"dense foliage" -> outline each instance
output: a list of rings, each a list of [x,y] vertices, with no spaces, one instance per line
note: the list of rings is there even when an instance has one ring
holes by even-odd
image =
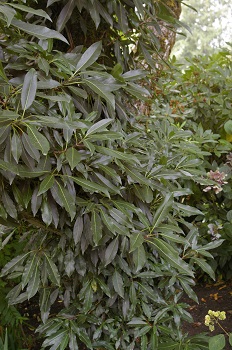
[[[155,117],[164,117],[174,123],[181,125],[185,128],[193,131],[195,144],[202,144],[201,150],[205,152],[203,167],[208,173],[208,177],[216,181],[215,187],[208,186],[203,190],[197,186],[192,187],[193,193],[188,199],[189,204],[200,209],[205,215],[203,221],[201,217],[195,217],[194,219],[200,231],[200,235],[203,242],[224,238],[224,242],[214,253],[214,258],[211,262],[213,268],[217,269],[217,273],[230,278],[232,272],[231,249],[231,200],[232,196],[231,187],[231,157],[232,125],[231,116],[232,86],[231,73],[232,69],[231,50],[226,49],[211,56],[199,56],[187,61],[185,65],[177,65],[172,72],[168,71],[164,72],[158,83],[154,99],[153,112]]]
[[[191,223],[191,216],[203,217],[202,211],[190,205],[188,199],[194,186],[201,188],[215,185],[215,179],[209,179],[202,163],[206,154],[205,148],[213,142],[207,133],[196,144],[193,132],[171,122],[167,118],[161,121],[132,115],[130,98],[142,99],[150,94],[140,83],[147,73],[138,68],[138,62],[143,62],[144,67],[156,67],[152,51],[163,49],[151,27],[159,31],[159,20],[167,21],[172,29],[179,23],[170,7],[176,2],[130,1],[71,1],[66,2],[49,0],[46,13],[35,1],[7,3],[0,1],[0,22],[4,32],[1,37],[0,88],[1,92],[0,135],[0,154],[1,192],[0,217],[3,252],[9,242],[19,237],[23,247],[20,255],[16,254],[3,268],[1,274],[5,282],[7,276],[14,285],[7,295],[9,304],[14,305],[38,296],[42,322],[37,331],[45,338],[42,348],[75,350],[83,347],[101,349],[194,349],[201,348],[199,337],[189,339],[181,334],[181,319],[191,320],[180,299],[183,290],[197,300],[193,291],[195,267],[199,266],[214,279],[214,272],[205,259],[212,256],[208,251],[222,244],[220,240],[201,245],[197,226]],[[73,39],[70,23],[75,23],[77,17],[81,26],[80,42],[74,42],[69,46],[64,34]],[[89,34],[95,32],[97,41]],[[57,313],[51,312],[52,306]]]

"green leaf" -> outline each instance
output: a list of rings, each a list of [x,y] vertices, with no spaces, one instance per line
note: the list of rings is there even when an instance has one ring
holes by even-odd
[[[37,196],[39,196],[41,194],[46,192],[53,186],[54,182],[54,175],[52,174],[49,175],[48,174],[40,184]]]
[[[111,92],[107,92],[106,89],[105,84],[102,83],[97,80],[95,80],[91,78],[87,78],[82,80],[82,82],[85,84],[93,91],[98,95],[104,99],[105,99],[108,104],[114,109],[115,109],[115,97]]]
[[[31,68],[27,73],[25,76],[23,85],[22,89],[21,98],[21,104],[24,111],[29,108],[32,104],[34,100],[36,95],[37,85],[37,73],[35,69],[33,68]]]
[[[220,350],[224,349],[225,345],[226,345],[225,338],[224,334],[219,334],[215,336],[214,336],[209,339],[209,350]]]
[[[93,212],[92,210],[91,223],[91,227],[93,235],[93,239],[95,246],[97,246],[102,237],[102,221],[99,214],[94,210]]]
[[[213,270],[209,264],[208,263],[207,264],[205,260],[201,258],[194,257],[190,259],[192,260],[205,272],[214,280],[215,280],[215,274]]]
[[[83,231],[83,218],[80,216],[78,216],[75,222],[73,229],[73,238],[75,245],[79,242],[80,242],[82,233]]]
[[[82,56],[78,63],[77,63],[75,75],[78,71],[82,70],[82,71],[94,63],[98,58],[101,53],[102,47],[102,42],[100,41],[91,45],[85,52]]]
[[[46,265],[49,278],[54,285],[60,286],[60,276],[57,267],[48,255],[44,252],[44,254],[46,261]]]
[[[82,329],[80,329],[78,333],[78,337],[82,343],[84,343],[87,347],[89,349],[93,349],[91,340],[90,339],[86,331]]]
[[[20,137],[16,134],[18,133],[14,133],[11,139],[11,152],[17,164],[19,161],[19,159],[22,153],[22,143]]]
[[[8,28],[10,26],[12,21],[16,14],[16,11],[9,6],[4,4],[5,5],[0,5],[0,13],[1,13],[5,16],[7,23]]]
[[[58,32],[61,32],[64,28],[67,22],[71,16],[76,5],[75,2],[75,0],[69,0],[66,4],[62,9],[58,17],[56,24],[56,28]]]
[[[17,217],[17,211],[14,203],[6,191],[2,191],[2,202],[6,211],[12,218],[16,219]]]
[[[232,347],[232,333],[230,333],[229,336],[229,342]]]
[[[105,187],[98,184],[94,182],[80,178],[70,176],[70,180],[71,179],[76,183],[82,187],[86,189],[91,192],[98,192],[103,193],[108,197],[110,197],[108,190]]]
[[[116,237],[108,246],[105,251],[105,266],[106,266],[112,262],[116,256],[116,255],[118,251],[119,244],[118,237]]]
[[[5,265],[1,272],[1,274],[0,276],[2,277],[14,271],[18,266],[22,265],[22,264],[25,259],[31,252],[27,252],[27,253],[20,255],[14,258],[9,262]]]
[[[196,208],[193,207],[188,205],[183,204],[176,202],[175,201],[175,205],[183,214],[181,215],[185,216],[200,215],[204,215],[201,211]]]
[[[153,223],[152,232],[165,218],[166,220],[167,215],[172,207],[173,203],[173,197],[172,193],[168,193],[165,197],[161,205],[157,209],[153,219]]]
[[[129,176],[137,183],[142,184],[149,185],[151,183],[149,179],[144,176],[134,168],[132,168],[124,166],[124,168]]]
[[[101,146],[96,146],[96,148],[99,152],[110,156],[117,159],[123,160],[127,163],[129,162],[138,163],[138,159],[133,155],[131,153],[127,153],[108,148]]]
[[[229,120],[224,124],[224,128],[227,134],[232,135],[232,121],[230,120]]]
[[[52,30],[44,26],[31,24],[30,23],[26,23],[20,20],[18,20],[14,18],[11,23],[12,25],[21,30],[29,34],[30,35],[37,37],[37,38],[46,40],[47,39],[57,39],[62,41],[68,44],[68,42],[65,37],[61,34],[54,30]]]
[[[144,266],[147,261],[146,253],[144,248],[143,245],[141,245],[133,251],[133,261],[135,265],[135,272],[137,272],[141,270]]]
[[[85,136],[86,137],[92,134],[93,134],[106,130],[106,128],[112,121],[112,119],[105,119],[101,120],[96,123],[89,128]]]
[[[29,125],[27,123],[27,126],[28,136],[33,146],[37,149],[41,151],[43,155],[47,155],[49,151],[50,147],[50,145],[48,141],[45,136],[44,136],[39,132],[35,126]]]
[[[38,260],[36,265],[31,279],[29,280],[27,288],[28,299],[32,298],[37,292],[39,288],[40,282],[40,271],[39,260]]]
[[[143,235],[139,232],[133,232],[130,237],[130,253],[132,252],[142,245],[144,241]]]
[[[73,198],[73,196],[57,181],[56,180],[58,192],[59,198],[61,202],[66,210],[70,215],[71,219],[71,221],[73,220],[76,214],[75,198]]]
[[[52,21],[49,15],[44,11],[40,9],[34,9],[28,6],[27,6],[20,4],[16,4],[8,3],[6,4],[12,7],[20,10],[27,13],[34,14],[41,17],[45,18],[51,21]]]
[[[81,160],[81,155],[74,147],[70,147],[70,149],[69,147],[65,153],[66,159],[67,159],[69,164],[71,168],[72,171]]]
[[[113,275],[112,277],[112,281],[115,292],[119,294],[123,299],[124,297],[124,292],[123,281],[122,277],[117,270],[115,270]]]
[[[148,242],[153,245],[163,259],[168,262],[171,266],[175,268],[179,271],[185,274],[189,275],[193,277],[194,275],[192,271],[190,270],[189,265],[182,260],[179,256],[178,251],[175,250],[172,246],[161,239],[157,238],[149,238]]]
[[[32,260],[28,260],[24,269],[22,276],[22,288],[23,288],[27,285],[29,280],[34,272],[36,266],[38,261],[37,257],[34,253],[31,259]]]

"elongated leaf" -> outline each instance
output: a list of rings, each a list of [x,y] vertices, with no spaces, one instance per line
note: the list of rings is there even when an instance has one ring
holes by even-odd
[[[6,191],[4,190],[2,193],[2,202],[6,211],[12,218],[16,219],[17,217],[17,211],[14,203]]]
[[[15,133],[14,133],[11,140],[11,151],[14,158],[17,164],[19,161],[19,159],[22,153],[22,143],[20,137]]]
[[[53,284],[60,286],[60,276],[57,267],[48,255],[44,252],[44,254],[46,261],[46,265],[49,278]]]
[[[5,5],[0,5],[0,11],[5,17],[7,22],[7,26],[9,27],[12,21],[16,14],[16,11],[7,5],[3,4]]]
[[[39,288],[40,282],[40,275],[39,260],[38,260],[36,265],[31,279],[29,280],[27,288],[28,299],[32,298],[37,292]]]
[[[23,85],[22,89],[21,98],[21,103],[23,110],[25,110],[29,108],[32,104],[34,101],[36,93],[37,87],[37,73],[35,69],[33,68],[31,68],[25,76]]]
[[[27,13],[34,14],[41,17],[45,18],[51,21],[52,21],[50,17],[44,10],[40,9],[39,10],[31,8],[31,7],[20,4],[16,4],[8,3],[7,5],[11,6],[12,7],[20,10]]]
[[[83,218],[80,216],[78,216],[75,222],[73,229],[73,239],[75,244],[76,244],[80,241],[83,230]]]
[[[153,219],[153,226],[152,231],[156,227],[165,219],[166,219],[167,215],[171,208],[173,203],[173,195],[170,193],[168,193],[164,199],[163,203],[162,203],[156,211],[156,212]]]
[[[81,154],[73,147],[69,147],[71,148],[68,148],[65,154],[69,164],[71,168],[72,171],[80,161],[81,159]]]
[[[124,297],[124,292],[123,281],[122,277],[118,271],[116,269],[115,271],[112,278],[113,285],[115,292],[119,294],[123,299]]]
[[[27,261],[27,263],[25,267],[24,271],[22,275],[22,288],[24,288],[27,284],[29,280],[34,272],[36,265],[38,261],[37,256],[34,254],[31,259],[32,260]]]
[[[213,270],[209,264],[207,263],[206,262],[204,259],[195,257],[190,260],[192,260],[205,272],[214,280],[215,280],[215,274]]]
[[[152,238],[148,240],[149,243],[153,245],[163,259],[167,261],[171,266],[175,268],[179,271],[185,274],[189,275],[193,277],[194,275],[187,264],[179,257],[178,253],[172,246],[161,239],[157,238]]]
[[[92,213],[91,220],[91,225],[93,236],[93,240],[95,245],[97,246],[102,237],[102,221],[99,214],[94,210]]]
[[[75,0],[69,0],[63,8],[58,17],[56,24],[56,28],[58,32],[60,32],[64,29],[65,25],[71,16],[74,9],[76,5],[75,2]]]
[[[80,178],[74,177],[70,177],[73,181],[82,187],[86,189],[91,192],[98,192],[103,193],[108,197],[110,197],[109,193],[104,186],[102,186],[94,182]]]
[[[82,80],[84,84],[85,84],[98,95],[104,99],[114,110],[115,108],[115,96],[110,92],[106,92],[105,89],[105,85],[97,80],[91,79],[93,78],[87,78],[89,79],[84,79]]]
[[[102,42],[100,41],[91,45],[85,52],[82,56],[78,63],[76,67],[76,73],[81,70],[83,70],[85,69],[94,63],[98,58],[101,52],[102,48]]]
[[[116,151],[116,150],[101,146],[97,146],[96,149],[100,152],[107,155],[111,156],[111,157],[126,161],[127,163],[129,162],[138,163],[138,159],[133,155],[129,153],[125,153],[120,151]]]
[[[57,39],[62,41],[68,44],[68,42],[65,37],[61,34],[54,30],[52,30],[44,26],[31,24],[30,23],[26,23],[20,20],[13,18],[11,24],[17,28],[27,33],[40,39]]]
[[[48,141],[45,136],[44,136],[39,132],[35,126],[29,125],[27,123],[27,126],[28,136],[32,144],[36,149],[41,150],[41,153],[42,151],[43,155],[47,155],[48,152],[50,148],[50,145]]]
[[[92,350],[93,349],[91,340],[90,339],[86,331],[82,329],[79,329],[78,336],[81,342],[84,343],[87,347],[87,348]]]
[[[118,238],[116,237],[108,246],[105,251],[105,266],[106,266],[111,263],[114,259],[118,251],[119,241],[118,243]]]
[[[70,214],[71,220],[73,220],[75,216],[76,212],[75,199],[59,182],[55,182],[57,183],[57,186],[59,198],[64,207],[69,214]]]
[[[25,259],[31,252],[28,252],[26,253],[16,257],[6,264],[2,270],[0,276],[2,277],[6,275],[15,270],[15,268],[16,268],[22,264]]]
[[[144,249],[143,245],[141,245],[133,251],[133,261],[135,265],[135,271],[137,272],[141,270],[144,266],[147,260],[146,255],[145,249]]]
[[[136,232],[132,233],[132,234],[130,238],[130,252],[132,252],[143,244],[144,240],[143,235],[139,232]]]
[[[125,169],[127,173],[136,183],[148,185],[150,184],[150,180],[143,175],[139,172],[133,168],[128,167],[124,166]]]
[[[112,121],[112,119],[105,119],[98,121],[98,122],[90,127],[87,132],[85,136],[87,137],[88,136],[92,134],[93,134],[106,130],[106,128]]]
[[[37,196],[38,196],[43,193],[47,192],[49,188],[50,189],[53,185],[54,183],[54,176],[55,175],[51,174],[47,176],[46,176],[42,182],[41,182]]]

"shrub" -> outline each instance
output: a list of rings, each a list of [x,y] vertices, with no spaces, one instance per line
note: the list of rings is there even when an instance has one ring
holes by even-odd
[[[186,340],[181,334],[181,320],[191,320],[180,300],[182,289],[194,299],[198,299],[193,291],[195,266],[201,266],[213,279],[214,273],[204,257],[211,257],[209,251],[221,244],[220,240],[203,246],[197,243],[199,230],[188,221],[192,216],[203,215],[201,211],[189,205],[186,201],[194,184],[213,185],[201,164],[205,153],[193,140],[193,132],[171,124],[167,119],[162,122],[136,117],[128,112],[127,95],[131,94],[137,98],[142,98],[149,92],[138,83],[147,73],[138,69],[125,72],[126,67],[133,66],[129,58],[123,66],[115,62],[110,68],[103,65],[106,51],[102,52],[102,41],[94,42],[86,48],[79,46],[66,53],[53,46],[53,39],[68,42],[61,33],[43,26],[48,14],[42,10],[16,3],[0,5],[2,26],[7,26],[1,41],[2,46],[1,85],[1,148],[0,152],[1,186],[1,204],[0,209],[1,223],[18,229],[25,244],[23,252],[16,256],[3,267],[1,275],[15,281],[15,287],[8,292],[8,300],[11,305],[20,304],[38,294],[42,322],[38,330],[45,338],[42,348],[77,350],[80,344],[89,348],[121,349],[174,348],[179,344],[194,346],[196,339]],[[116,3],[122,11],[122,18],[115,14],[113,6],[108,9],[115,21],[114,35],[122,36],[131,8],[137,7],[141,12],[134,27],[143,20],[143,15],[153,16],[155,5],[148,1],[142,8],[137,1],[120,2]],[[100,12],[88,7],[100,2],[90,2],[85,7],[80,0],[76,8],[80,12],[83,7],[90,13],[97,27]],[[60,20],[70,18],[69,7],[75,3],[70,0],[60,13]],[[59,299],[60,311],[51,315],[51,308]],[[143,45],[143,58],[151,59]],[[139,39],[140,46],[148,39],[146,35]],[[167,9],[161,1],[161,13],[166,14]],[[108,12],[103,12],[105,20],[109,22]],[[118,50],[122,60],[122,43]],[[25,10],[27,14],[26,22],[22,21]],[[5,232],[6,240],[12,235]],[[58,1],[49,1],[50,5]]]

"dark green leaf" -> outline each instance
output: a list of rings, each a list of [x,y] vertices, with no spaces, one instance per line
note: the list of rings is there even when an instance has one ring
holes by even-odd
[[[124,289],[122,276],[120,274],[117,270],[115,270],[113,275],[112,278],[113,285],[115,292],[119,294],[123,299],[124,297]]]
[[[23,110],[25,110],[29,108],[32,104],[35,98],[37,87],[37,73],[35,69],[33,68],[31,68],[25,76],[23,85],[22,89],[21,98],[21,103]]]
[[[57,183],[57,187],[59,198],[61,202],[66,210],[70,215],[72,221],[74,218],[76,213],[75,198],[70,194],[68,190],[63,187],[59,182],[55,182]]]
[[[46,265],[49,278],[53,284],[60,286],[60,276],[57,267],[51,259],[45,252],[44,254],[46,261]]]
[[[27,13],[34,14],[41,17],[45,18],[51,21],[52,21],[50,17],[46,12],[41,9],[37,10],[38,9],[34,9],[28,6],[26,6],[22,4],[15,4],[9,3],[8,5],[12,7],[20,10]]]
[[[143,245],[141,245],[133,251],[133,261],[135,265],[135,272],[137,272],[143,268],[147,260],[146,253],[144,248]]]
[[[100,41],[91,45],[85,52],[82,56],[78,63],[76,67],[76,73],[81,70],[83,70],[85,69],[94,63],[98,58],[101,53],[102,47],[102,42]]]
[[[43,155],[47,155],[48,152],[50,148],[50,145],[48,141],[45,136],[44,136],[39,132],[35,126],[29,125],[27,123],[27,126],[28,136],[32,144],[36,149],[41,150],[41,151]]]
[[[143,235],[142,236],[141,232],[135,232],[131,234],[130,239],[130,252],[132,252],[143,244],[144,240]]]
[[[61,32],[64,28],[67,22],[72,14],[74,9],[76,5],[74,0],[69,0],[63,8],[60,13],[57,20],[56,24],[56,28],[58,32]]]
[[[65,154],[66,155],[66,159],[67,159],[71,168],[72,171],[80,161],[81,159],[81,154],[73,147],[69,147],[71,148],[68,148]]]
[[[44,179],[40,184],[39,190],[37,195],[39,196],[39,195],[48,191],[48,189],[49,189],[53,186],[54,182],[54,176],[52,173],[51,175],[47,175]]]
[[[105,251],[105,266],[106,266],[111,263],[114,259],[118,251],[119,241],[117,236],[108,246]]]
[[[92,210],[91,223],[91,227],[93,235],[93,240],[95,245],[97,246],[102,237],[102,221],[99,214],[94,210],[93,212]]]

